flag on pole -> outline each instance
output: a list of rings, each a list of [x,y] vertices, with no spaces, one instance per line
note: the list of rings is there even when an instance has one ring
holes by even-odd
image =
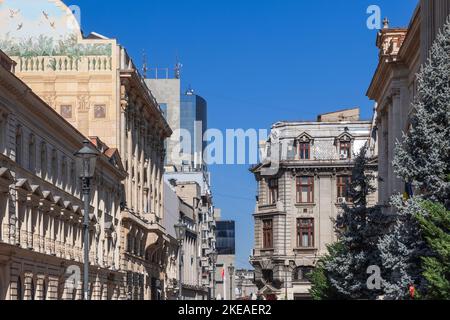
[[[225,268],[222,268],[221,274],[222,280],[225,278]]]

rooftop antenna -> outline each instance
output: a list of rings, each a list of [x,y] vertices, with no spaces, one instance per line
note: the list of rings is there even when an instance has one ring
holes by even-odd
[[[147,55],[145,49],[143,50],[142,59],[142,70],[144,79],[148,78],[147,77],[148,65],[147,59]]]
[[[178,54],[176,57],[176,59],[175,72],[175,77],[176,79],[180,79],[181,77],[181,69],[183,66],[180,62],[178,58]]]

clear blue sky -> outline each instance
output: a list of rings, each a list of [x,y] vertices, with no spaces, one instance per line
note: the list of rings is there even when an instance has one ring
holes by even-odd
[[[177,54],[184,66],[182,76],[184,89],[190,85],[209,102],[209,126],[223,130],[237,128],[270,128],[271,124],[280,120],[314,119],[317,114],[345,107],[360,106],[364,118],[370,118],[373,105],[365,95],[377,63],[377,50],[375,46],[376,31],[366,29],[367,7],[373,4],[380,5],[383,17],[388,16],[392,26],[407,26],[418,0],[316,0],[312,1],[294,0],[132,0],[125,1],[89,0],[66,0],[65,4],[78,4],[82,11],[82,24],[85,34],[94,31],[116,39],[127,48],[137,65],[141,65],[142,49],[147,51],[150,66],[173,67]],[[215,195],[215,206],[222,208],[223,218],[237,220],[237,263],[239,267],[249,267],[248,260],[253,244],[253,223],[252,214],[254,210],[256,189],[253,176],[248,172],[248,165],[240,166],[211,166],[213,188]]]

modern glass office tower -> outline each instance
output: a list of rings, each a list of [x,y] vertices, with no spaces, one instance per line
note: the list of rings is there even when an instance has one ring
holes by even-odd
[[[188,90],[185,94],[181,96],[180,117],[180,128],[190,135],[190,142],[188,146],[184,151],[191,154],[191,161],[184,159],[183,166],[188,166],[195,170],[200,170],[204,167],[203,152],[206,147],[206,143],[203,138],[207,128],[207,103],[205,99],[198,95],[194,94],[193,90]],[[180,145],[185,146],[185,141]]]
[[[218,255],[235,255],[235,221],[217,221],[216,234],[216,247]]]

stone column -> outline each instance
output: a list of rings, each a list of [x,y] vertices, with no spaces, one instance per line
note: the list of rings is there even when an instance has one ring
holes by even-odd
[[[401,117],[402,112],[401,95],[401,88],[396,88],[392,90],[392,102],[390,110],[391,129],[390,136],[390,156],[389,158],[391,171],[389,177],[391,181],[390,196],[396,193],[403,192],[402,181],[397,176],[392,165],[392,161],[394,160],[396,143],[402,141],[402,133],[403,125],[402,125],[405,121]]]

